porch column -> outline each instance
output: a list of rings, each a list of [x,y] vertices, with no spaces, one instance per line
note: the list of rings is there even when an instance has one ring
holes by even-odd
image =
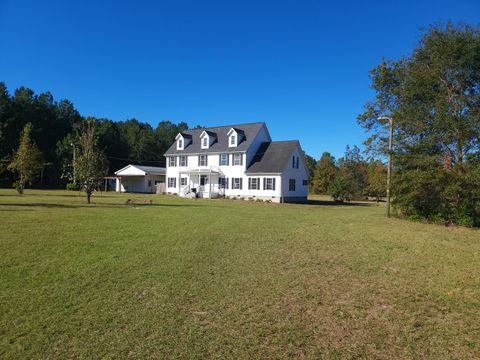
[[[211,199],[211,189],[212,191],[211,182],[211,171],[209,174],[209,199]]]

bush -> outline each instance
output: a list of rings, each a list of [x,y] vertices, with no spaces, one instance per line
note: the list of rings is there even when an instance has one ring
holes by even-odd
[[[67,190],[75,191],[80,189],[79,185],[75,183],[67,183],[66,187],[66,191]]]

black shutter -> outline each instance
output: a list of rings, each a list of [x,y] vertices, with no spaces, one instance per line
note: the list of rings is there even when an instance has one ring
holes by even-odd
[[[200,166],[200,155],[198,155],[198,166]]]
[[[263,190],[266,190],[266,179],[264,176],[263,181]]]
[[[243,154],[240,154],[240,165],[243,165]]]
[[[227,161],[227,165],[226,163],[227,167],[230,163],[229,160],[229,156],[227,153],[226,155],[227,155],[226,157]]]
[[[257,190],[260,190],[260,179],[258,176],[257,181]]]
[[[174,187],[177,187],[176,182],[177,178],[174,178]]]
[[[205,155],[205,166],[208,166],[208,155]]]
[[[231,188],[234,189],[234,178],[231,178]]]
[[[251,182],[252,178],[248,178],[248,189],[251,190]]]
[[[295,156],[293,156],[292,159],[292,168],[295,168]]]
[[[275,183],[276,179],[274,177],[273,179],[273,190],[275,190]]]
[[[188,166],[188,157],[186,154],[185,159],[185,166]]]
[[[240,190],[244,189],[243,188],[243,178],[240,178]]]
[[[234,154],[231,154],[231,163],[233,167],[234,164]],[[232,187],[233,189],[233,186]]]
[[[229,187],[229,186],[228,182],[229,178],[227,178],[229,177],[225,178],[225,181],[226,189],[230,188]]]
[[[219,162],[218,160],[219,166],[223,165],[221,163],[222,154],[219,154]]]

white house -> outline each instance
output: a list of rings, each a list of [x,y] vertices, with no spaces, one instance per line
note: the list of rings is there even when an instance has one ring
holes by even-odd
[[[275,202],[299,202],[306,201],[308,192],[308,180],[309,176],[300,144],[297,140],[289,141],[272,141],[264,122],[246,124],[187,130],[177,135],[174,142],[166,152],[167,165],[166,169],[167,193],[176,194],[182,197],[201,197],[214,198],[220,196],[267,200]]]
[[[116,192],[133,192],[146,193],[165,192],[165,179],[166,169],[163,167],[156,167],[131,164],[115,172],[116,178]]]

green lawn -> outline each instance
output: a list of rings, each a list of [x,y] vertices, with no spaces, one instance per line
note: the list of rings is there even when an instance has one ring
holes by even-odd
[[[0,190],[0,358],[60,359],[65,358],[293,358],[460,359],[480,357],[480,231],[461,228],[449,228],[384,218],[384,208],[373,205],[341,206],[326,202],[309,205],[285,205],[226,200],[190,200],[156,195],[106,194],[94,197],[91,207],[76,192],[27,190],[25,195],[19,197],[11,190]],[[153,201],[153,205],[123,205],[128,198]]]

